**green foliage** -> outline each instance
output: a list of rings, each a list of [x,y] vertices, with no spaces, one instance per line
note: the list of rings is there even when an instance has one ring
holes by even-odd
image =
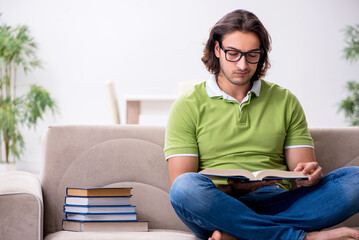
[[[359,58],[359,25],[354,25],[356,26],[349,26],[345,29],[346,45],[347,45],[344,49],[344,55],[345,59],[351,62],[354,62],[358,60]]]
[[[41,87],[36,85],[30,85],[28,93],[21,96],[16,96],[17,80],[17,72],[20,67],[26,73],[30,72],[35,69],[41,67],[41,62],[37,59],[36,54],[37,46],[30,34],[29,30],[27,26],[19,26],[13,27],[1,22],[0,29],[0,162],[4,162],[3,157],[2,150],[5,150],[5,162],[10,162],[10,154],[16,159],[19,159],[24,149],[25,145],[22,134],[19,129],[21,125],[30,128],[35,128],[38,122],[49,109],[55,115],[57,107],[55,102],[47,91]]]
[[[359,126],[359,83],[355,81],[348,81],[347,84],[346,88],[349,94],[346,99],[342,100],[339,107],[340,110],[344,111],[345,115],[346,118],[350,121],[351,125],[355,126]]]
[[[22,122],[25,122],[29,128],[34,127],[35,128],[39,119],[43,119],[43,115],[48,109],[52,111],[53,114],[57,113],[56,112],[56,104],[47,91],[41,87],[36,85],[31,85],[30,90],[27,94],[24,100],[24,101],[26,108],[24,112],[24,121]]]
[[[348,119],[353,126],[359,126],[359,82],[353,81],[348,81],[346,88],[348,94],[347,98],[341,101],[339,105],[339,111],[343,111],[345,115],[346,119]],[[354,26],[348,26],[345,30],[346,47],[343,50],[345,59],[351,63],[355,62],[359,60],[359,24]]]
[[[24,144],[23,138],[18,128],[20,121],[18,116],[20,116],[21,112],[18,106],[21,105],[18,98],[14,101],[9,98],[3,99],[5,100],[0,100],[0,127],[2,135],[5,145],[5,149],[8,149],[5,153],[5,159],[9,159],[9,153],[13,154],[17,158],[19,158],[21,153],[23,152]]]

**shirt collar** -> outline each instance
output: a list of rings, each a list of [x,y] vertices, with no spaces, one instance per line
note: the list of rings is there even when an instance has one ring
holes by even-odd
[[[209,79],[206,83],[206,90],[209,97],[222,97],[227,100],[235,100],[235,99],[221,90],[218,85],[216,79],[215,74],[211,75]],[[251,91],[252,92],[258,97],[260,96],[261,84],[261,80],[258,80],[253,82],[253,85],[251,89],[248,93],[247,95],[249,95]]]

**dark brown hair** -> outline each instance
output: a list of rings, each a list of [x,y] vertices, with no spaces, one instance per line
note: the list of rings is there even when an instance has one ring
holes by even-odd
[[[223,43],[222,42],[225,35],[234,31],[238,30],[245,33],[252,32],[256,34],[260,41],[261,46],[259,47],[263,50],[263,54],[258,64],[257,69],[251,80],[252,82],[259,79],[265,75],[266,71],[270,68],[270,64],[268,56],[268,53],[271,49],[271,39],[269,34],[257,16],[250,12],[245,10],[236,10],[227,14],[214,25],[210,32],[208,41],[205,46],[204,53],[202,60],[209,72],[210,72],[218,76],[220,69],[219,59],[215,56],[215,42]]]

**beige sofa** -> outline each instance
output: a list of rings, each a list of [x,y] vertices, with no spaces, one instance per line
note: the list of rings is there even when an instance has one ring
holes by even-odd
[[[163,147],[165,128],[133,125],[113,125],[109,126],[50,126],[43,137],[42,156],[42,167],[40,180],[35,174],[19,171],[0,174],[0,240],[25,239],[30,240],[35,239],[58,240],[67,239],[118,239],[125,240],[129,239],[184,240],[197,239],[177,217],[172,208],[169,199],[170,184],[168,178],[167,166],[164,158]],[[62,231],[63,209],[65,190],[67,186],[78,187],[103,187],[130,186],[134,187],[132,203],[136,206],[139,219],[149,221],[150,232],[72,232]],[[320,163],[325,173],[343,166],[359,166],[359,128],[340,128],[338,129],[310,129],[315,142],[317,159]],[[358,214],[340,225],[359,228],[359,214]]]

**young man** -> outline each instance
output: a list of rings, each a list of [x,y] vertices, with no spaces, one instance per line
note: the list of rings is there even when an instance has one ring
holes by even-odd
[[[359,211],[359,167],[342,168],[322,177],[321,168],[316,161],[312,141],[301,105],[292,93],[276,85],[260,79],[269,67],[268,53],[270,49],[270,37],[260,20],[252,13],[242,10],[237,10],[226,15],[212,28],[202,59],[208,70],[213,74],[207,82],[197,85],[190,91],[178,99],[172,108],[166,131],[165,152],[172,186],[170,194],[172,204],[180,219],[201,239],[253,239],[359,239],[359,231],[348,228],[340,228],[328,231],[319,230],[338,224]],[[254,171],[266,169],[275,169],[299,171],[309,175],[309,180],[297,180],[298,189],[290,190],[290,183],[286,181],[271,180],[258,182],[214,181],[196,172],[205,168],[214,168],[223,169],[240,168]]]

